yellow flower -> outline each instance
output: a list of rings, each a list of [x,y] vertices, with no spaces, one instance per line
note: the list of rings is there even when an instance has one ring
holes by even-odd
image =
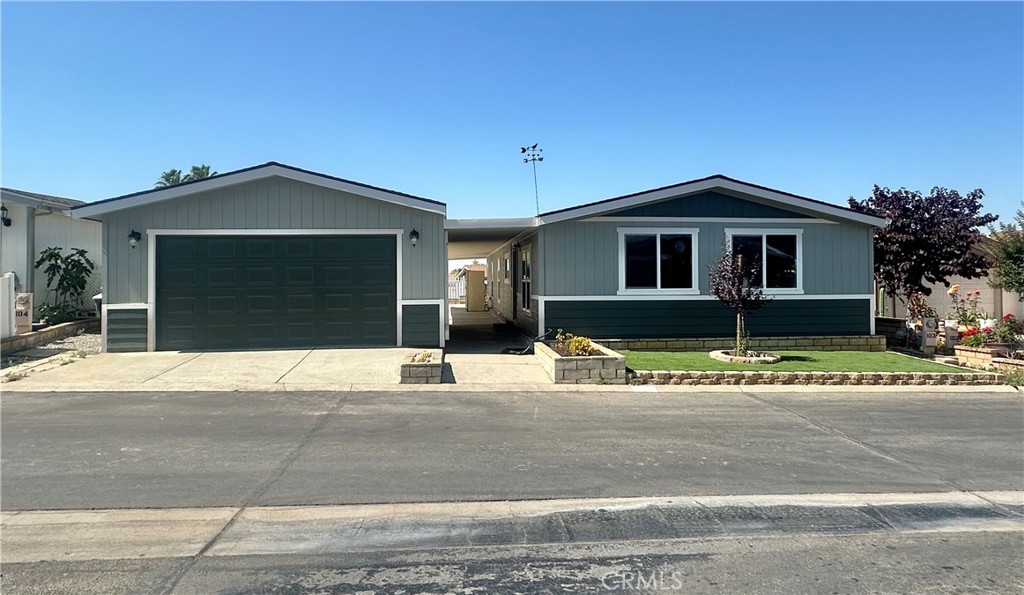
[[[948,289],[947,294],[952,296],[957,294],[960,288],[960,284],[954,284]]]

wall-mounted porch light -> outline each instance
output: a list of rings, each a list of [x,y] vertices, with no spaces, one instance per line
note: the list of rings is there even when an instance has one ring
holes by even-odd
[[[409,234],[409,239],[413,248],[417,245],[420,235],[418,231],[414,228]]]
[[[129,245],[133,250],[141,239],[141,233],[133,229],[128,235]]]
[[[3,226],[7,227],[11,226],[12,222],[8,215],[9,215],[9,211],[7,205],[0,205],[0,220]]]

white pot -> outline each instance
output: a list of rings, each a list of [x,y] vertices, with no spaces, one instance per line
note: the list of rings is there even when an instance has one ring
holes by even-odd
[[[982,329],[988,328],[992,328],[996,325],[997,321],[996,319],[982,319],[979,323],[979,328]]]

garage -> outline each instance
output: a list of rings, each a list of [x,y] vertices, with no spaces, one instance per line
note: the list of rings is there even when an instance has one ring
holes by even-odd
[[[101,319],[105,352],[235,350],[353,347],[440,347],[444,345],[447,264],[446,207],[442,202],[273,162],[191,181],[80,205],[72,215],[102,222],[106,271],[102,278]]]
[[[397,340],[397,273],[395,236],[356,235],[352,236],[169,236],[156,238],[156,342],[158,350],[284,348],[313,347],[394,346]]]

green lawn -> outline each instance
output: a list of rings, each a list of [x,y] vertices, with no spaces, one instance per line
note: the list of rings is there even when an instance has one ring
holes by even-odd
[[[714,360],[705,352],[654,352],[620,351],[625,357],[627,367],[636,370],[698,371],[741,371],[750,370],[792,372],[911,372],[972,373],[971,370],[939,364],[929,361],[891,353],[846,351],[784,351],[772,352],[782,356],[782,361],[775,364],[735,364]]]

